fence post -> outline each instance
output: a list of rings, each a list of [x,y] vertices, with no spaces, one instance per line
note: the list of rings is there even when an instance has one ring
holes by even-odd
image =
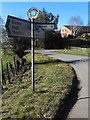
[[[4,74],[3,65],[2,58],[1,61],[1,75],[2,73],[1,84],[4,85],[5,84],[6,85],[5,75]]]
[[[0,62],[1,64],[1,74],[0,72],[1,76],[0,87],[0,94],[4,93],[3,92],[3,81],[2,77],[3,79],[2,74],[2,58]]]
[[[9,62],[9,67],[13,76],[14,78],[15,76],[15,70],[12,63]]]
[[[14,60],[14,62],[15,72],[17,76],[17,69],[15,56],[13,58]]]
[[[7,72],[8,78],[9,84],[10,82],[10,77],[9,72],[8,63],[6,63]]]

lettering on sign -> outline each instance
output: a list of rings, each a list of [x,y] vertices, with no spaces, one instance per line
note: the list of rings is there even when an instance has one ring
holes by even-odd
[[[24,37],[28,38],[29,37],[30,39],[30,27],[31,29],[30,25],[31,25],[29,21],[20,19],[15,17],[9,16],[8,16],[7,20],[6,25],[5,25],[8,32],[8,36],[11,37]]]
[[[46,23],[38,24],[38,23],[35,25],[35,30],[38,30],[40,27],[42,30],[54,30],[55,29],[55,25],[51,23],[50,24],[45,24]],[[45,24],[45,25],[44,24]]]
[[[5,24],[8,34],[9,37],[19,37],[17,38],[21,37],[30,38],[31,36],[31,22],[29,22],[29,21],[18,18],[12,16],[8,16],[7,20],[6,25]],[[54,30],[55,28],[55,24],[53,23],[34,23],[34,31],[36,40],[38,37],[39,39],[42,38],[40,39],[44,38],[45,34],[45,31],[50,30]]]

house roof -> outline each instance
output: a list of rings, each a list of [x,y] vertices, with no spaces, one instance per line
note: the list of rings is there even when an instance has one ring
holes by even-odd
[[[82,29],[82,31],[90,33],[90,26],[75,26]],[[72,26],[68,25],[63,25],[66,27],[71,30],[74,28],[72,27],[76,27],[74,26],[70,25]]]

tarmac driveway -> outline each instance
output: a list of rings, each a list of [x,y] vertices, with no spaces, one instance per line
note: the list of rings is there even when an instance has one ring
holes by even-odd
[[[68,118],[88,118],[88,101],[90,97],[89,98],[88,91],[88,79],[89,81],[88,75],[89,77],[88,72],[89,74],[88,69],[89,71],[88,67],[90,60],[90,58],[83,56],[75,55],[63,54],[55,52],[48,50],[37,50],[37,52],[47,55],[54,58],[62,60],[70,64],[75,70],[80,81],[80,84],[81,90],[80,90],[78,99],[76,103],[72,109],[68,116]]]

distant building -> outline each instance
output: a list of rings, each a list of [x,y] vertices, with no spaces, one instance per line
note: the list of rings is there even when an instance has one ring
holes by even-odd
[[[61,31],[60,29],[61,35],[64,39],[65,38],[69,36],[67,35],[72,35],[72,29],[71,31],[70,26],[62,26]]]
[[[66,25],[62,26],[62,27],[60,31],[62,37],[65,38],[66,38],[70,35],[76,36],[74,35],[79,36],[85,37],[86,35],[89,36],[90,36],[90,26],[73,26]]]

